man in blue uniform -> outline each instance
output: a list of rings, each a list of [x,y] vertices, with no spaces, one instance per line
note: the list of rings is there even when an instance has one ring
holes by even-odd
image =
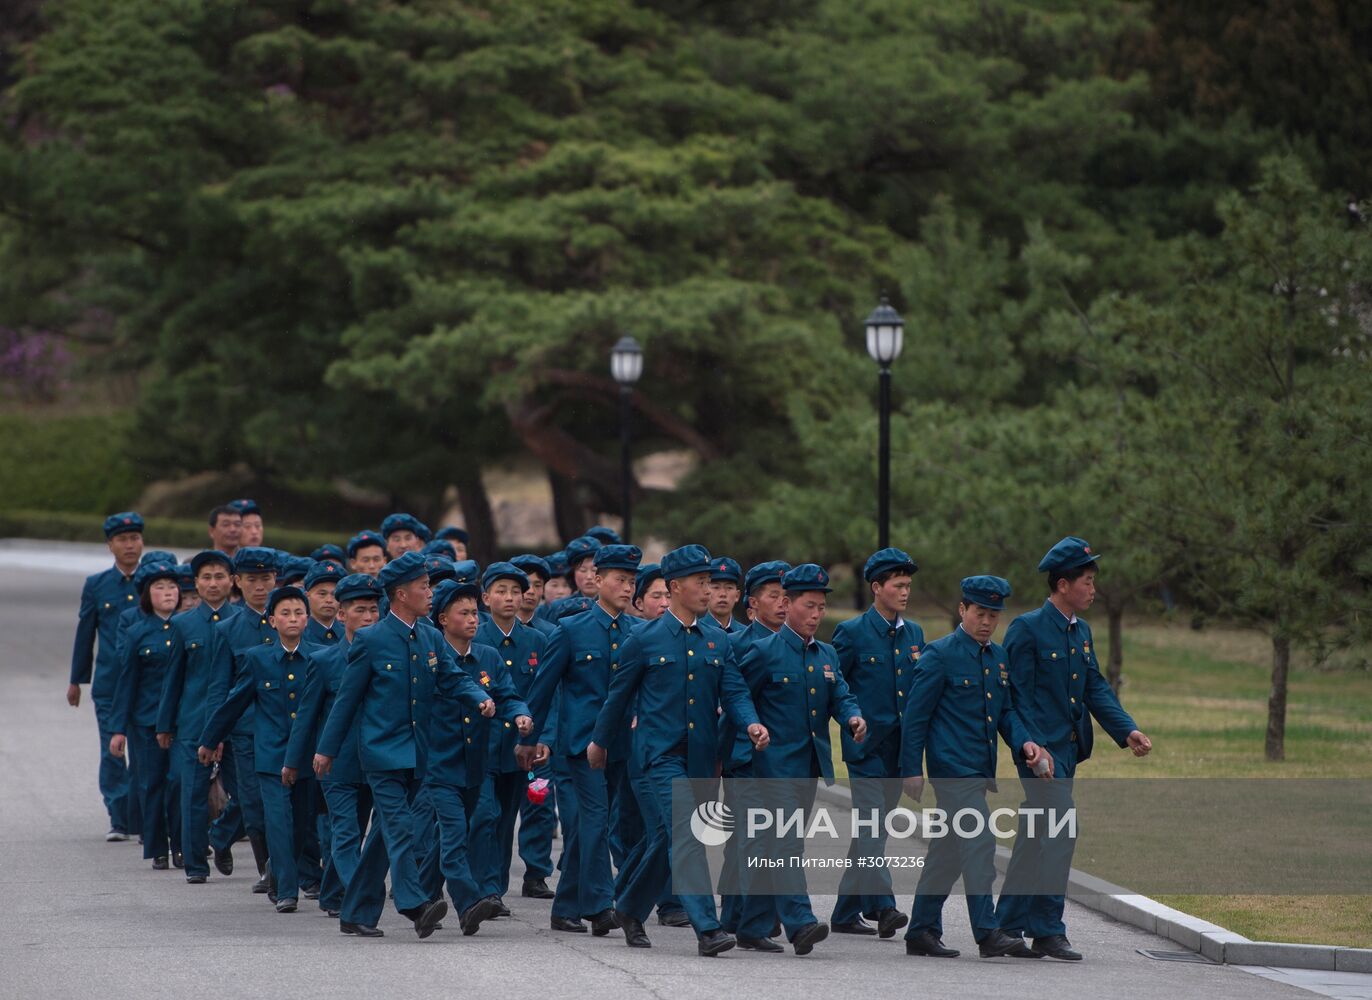
[[[240,532],[239,545],[243,547],[260,547],[264,545],[264,524],[260,506],[253,499],[243,498],[230,501],[227,505],[240,515]]]
[[[740,565],[730,557],[714,556],[711,568],[710,599],[709,616],[726,634],[744,630],[747,624],[738,622],[732,617],[742,592],[743,574]]]
[[[425,544],[432,539],[432,535],[427,526],[409,513],[392,513],[385,518],[380,527],[380,533],[385,541],[386,556],[392,561],[403,553],[411,551],[420,552]]]
[[[241,545],[242,519],[237,509],[227,503],[215,507],[209,512],[207,533],[209,537],[211,550],[225,552],[231,559]]]
[[[574,592],[554,602],[543,611],[544,617],[554,623],[559,623],[562,618],[589,610],[595,603],[598,596],[596,555],[602,546],[600,541],[587,535],[571,540],[564,551],[568,567],[567,574],[574,584]]]
[[[1017,710],[1040,736],[1055,762],[1055,781],[1038,781],[1026,762],[1016,761],[1026,797],[1021,807],[1064,811],[1073,808],[1072,785],[1077,765],[1092,754],[1093,717],[1116,743],[1141,758],[1151,750],[1151,741],[1140,731],[1100,672],[1089,624],[1079,618],[1094,602],[1098,555],[1084,539],[1070,535],[1053,546],[1037,567],[1048,576],[1049,596],[1043,607],[1015,618],[1007,632],[1005,646],[1009,664],[1009,679]],[[1036,824],[1032,835],[1022,819],[996,912],[1001,927],[1009,933],[1033,938],[1033,951],[1058,960],[1077,961],[1082,957],[1067,940],[1062,909],[1076,839],[1060,827],[1050,836],[1045,824]]]
[[[434,541],[441,541],[446,544],[448,551],[444,554],[453,561],[460,561],[468,558],[469,534],[465,529],[455,526],[443,526],[434,535]]]
[[[654,791],[654,814],[643,817],[647,829],[665,828],[669,835],[659,848],[648,852],[619,896],[614,916],[630,947],[651,947],[643,925],[673,871],[697,886],[710,880],[702,847],[689,830],[689,810],[673,812],[673,780],[689,779],[694,798],[712,797],[717,769],[717,718],[721,708],[747,733],[758,750],[768,746],[767,729],[759,722],[746,686],[718,629],[701,623],[708,607],[711,557],[702,545],[687,545],[666,553],[660,564],[672,598],[668,613],[634,631],[611,666],[612,680],[586,751],[588,766],[603,770],[611,756],[608,751],[629,729],[629,715],[636,707],[638,723],[633,730],[633,748]],[[686,893],[679,896],[698,938],[698,954],[710,958],[734,947],[737,941],[719,926],[712,893]]]
[[[385,898],[384,877],[389,866],[396,909],[413,922],[417,935],[427,939],[448,910],[445,901],[431,901],[421,888],[414,850],[413,800],[423,780],[429,752],[429,714],[439,671],[459,671],[441,634],[426,620],[433,599],[422,555],[407,551],[388,564],[377,577],[390,603],[389,614],[374,626],[358,632],[349,651],[347,670],[320,738],[314,762],[316,775],[328,774],[356,720],[360,760],[372,795],[376,818],[365,842],[354,879],[346,891],[339,923],[341,932],[368,937],[381,936],[376,925]],[[471,707],[489,717],[495,714],[495,704],[464,672],[452,684]]]
[[[866,825],[850,843],[849,857],[852,867],[845,871],[832,917],[834,932],[891,938],[908,920],[896,907],[888,867],[868,863],[859,869],[857,859],[885,857],[885,816],[899,801],[900,722],[904,699],[925,642],[922,627],[903,617],[909,601],[912,576],[918,570],[913,558],[898,548],[885,548],[871,555],[862,572],[872,594],[873,605],[861,616],[839,623],[832,636],[842,673],[868,724],[868,739],[859,745],[845,733],[841,750],[849,774],[854,806],[863,817],[879,816],[876,830]],[[864,914],[877,922],[875,928],[863,921]],[[878,891],[859,893],[859,887],[874,888]]]
[[[560,550],[546,556],[551,574],[545,586],[543,605],[539,609],[539,617],[546,617],[547,613],[545,607],[554,604],[559,600],[572,594],[574,590],[569,579],[570,574],[565,550]]]
[[[228,824],[209,825],[207,799],[212,770],[198,762],[198,741],[211,711],[209,690],[213,667],[214,627],[242,609],[228,601],[232,588],[232,559],[218,550],[203,550],[190,560],[201,604],[172,618],[174,638],[157,712],[157,741],[162,748],[172,750],[173,800],[179,801],[186,878],[190,884],[204,884],[209,872],[205,857],[212,840],[216,870],[226,877],[234,871],[231,847],[236,831]]]
[[[314,563],[304,577],[302,587],[309,601],[310,617],[304,638],[305,643],[312,646],[333,644],[339,641],[340,631],[335,621],[338,611],[338,602],[335,597],[336,586],[344,575],[338,565],[330,561]]]
[[[994,876],[995,837],[989,823],[986,789],[994,786],[998,733],[1030,767],[1040,766],[1045,776],[1051,776],[1053,761],[1025,725],[1012,703],[1004,649],[991,639],[1012,588],[1003,578],[982,575],[962,579],[958,629],[925,647],[904,707],[900,764],[906,793],[918,801],[923,795],[925,757],[940,807],[949,817],[948,835],[932,838],[905,938],[907,955],[954,958],[960,953],[942,945],[942,907],[959,873],[963,877],[970,922],[982,957],[1038,958],[1019,938],[998,928],[991,893]],[[959,834],[953,818],[960,813],[977,813],[981,820],[970,835]]]
[[[347,555],[343,547],[333,543],[326,543],[313,550],[310,554],[310,558],[318,562],[325,561],[331,561],[336,563],[342,568],[346,568]]]
[[[135,512],[122,512],[106,517],[103,527],[108,546],[116,562],[113,567],[86,578],[82,589],[67,692],[68,705],[79,707],[81,696],[80,685],[90,683],[100,742],[99,786],[110,821],[106,841],[127,841],[130,821],[128,769],[123,759],[111,755],[109,722],[114,694],[119,616],[138,601],[133,579],[143,548],[143,518]]]
[[[610,773],[589,767],[586,748],[634,620],[624,613],[632,597],[641,551],[635,546],[616,545],[593,549],[598,597],[590,610],[561,619],[527,696],[534,722],[532,732],[521,739],[520,765],[527,768],[534,759],[538,739],[548,721],[554,697],[558,695],[556,753],[561,757],[577,801],[578,824],[564,822],[565,848],[564,865],[552,906],[551,925],[554,930],[584,932],[583,917],[591,919],[591,933],[603,937],[614,928],[610,852],[611,794],[618,794],[627,755],[627,740],[621,737],[612,748]]]
[[[361,573],[376,577],[386,562],[386,542],[379,533],[369,530],[364,530],[355,535],[349,540],[346,551],[348,559],[348,568],[351,573]]]

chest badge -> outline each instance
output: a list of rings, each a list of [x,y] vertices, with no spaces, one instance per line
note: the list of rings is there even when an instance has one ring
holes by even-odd
[[[1083,652],[1089,654],[1091,650],[1090,649],[1090,642],[1083,642]]]
[[[910,659],[913,661],[917,661],[920,657],[920,648],[916,645],[912,645],[910,648]]]
[[[429,651],[427,655],[428,657],[428,665],[432,668],[438,666],[438,659],[435,652]]]
[[[707,643],[708,648],[712,650],[715,649],[715,644],[712,640]]]
[[[491,683],[491,678],[486,670],[482,670],[480,673],[480,684],[484,687],[489,687]]]
[[[823,674],[826,681],[834,681],[835,677],[834,670],[830,664],[826,663],[823,667]]]
[[[531,653],[528,659],[528,665],[532,668],[536,668],[538,665],[538,659],[536,651],[535,653]]]

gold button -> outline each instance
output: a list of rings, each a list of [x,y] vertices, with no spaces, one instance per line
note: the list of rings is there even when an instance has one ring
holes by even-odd
[[[991,716],[987,716],[987,722],[992,722],[993,720]]]
[[[418,724],[414,721],[412,721],[412,727],[416,726]]]
[[[693,680],[693,674],[689,674],[688,672],[688,681],[691,680]]]
[[[130,595],[127,595],[127,600],[131,601],[134,599],[132,594],[128,594]],[[265,620],[264,618],[264,622],[265,624]]]
[[[897,669],[897,675],[899,676],[901,675],[903,671],[901,669]]]
[[[964,679],[964,686],[965,686],[969,685],[969,681],[965,678]]]
[[[903,697],[904,693],[903,690],[898,690],[897,695],[898,693],[898,697]]]
[[[876,658],[874,657],[870,657],[869,660],[869,662],[875,662]]]
[[[588,661],[592,659],[593,655],[592,654],[588,654],[586,658]]]
[[[689,705],[693,705],[694,704],[694,700],[695,699],[691,698],[687,700]]]
[[[689,721],[688,725],[688,729],[694,729],[694,723]]]
[[[660,657],[660,662],[665,662],[665,657]]]
[[[1055,651],[1051,655],[1051,659],[1056,659],[1058,655]]]
[[[1077,679],[1078,675],[1075,673],[1072,674],[1072,679]]]
[[[288,680],[292,681],[296,678],[295,677],[293,673],[289,674],[288,675]]]
[[[812,709],[811,711],[811,715],[814,716],[817,714],[817,711]]]
[[[470,717],[464,717],[463,722],[464,720],[464,724],[470,724],[471,720]]]
[[[263,641],[264,644],[270,644],[272,641],[271,637],[264,637],[262,641]]]
[[[688,649],[687,652],[688,656],[693,656],[694,654],[694,650],[692,650]]]
[[[466,737],[466,741],[469,745],[472,741],[472,740],[469,736],[467,739]]]
[[[990,700],[992,696],[990,692],[987,692],[986,696],[988,700]]]
[[[809,672],[813,672],[814,671],[814,667],[815,666],[811,665],[808,668]]]
[[[507,721],[504,723],[504,727],[508,729],[509,728],[511,728],[511,723]]]
[[[412,654],[411,657],[412,661],[417,659],[417,654]]]
[[[291,718],[294,719],[297,717],[295,712],[293,712],[289,714]]]
[[[816,689],[812,687],[811,689],[810,687],[810,691],[811,695],[816,693]]]
[[[295,698],[295,693],[291,691],[288,695],[289,700],[294,700]]]
[[[1075,697],[1071,697],[1073,698],[1070,698],[1070,702],[1074,705],[1076,701]]]
[[[418,677],[416,676],[412,676],[412,683],[417,683],[418,679]],[[435,670],[436,672],[436,667]]]
[[[1070,654],[1075,654],[1076,650],[1073,646],[1069,651]]]
[[[507,666],[512,666],[512,662],[511,660],[507,660],[505,661]]]
[[[171,644],[171,640],[166,640],[165,644],[168,646],[172,645]]]
[[[989,668],[984,668],[984,674],[985,674],[989,675]]]
[[[618,646],[618,644],[613,642],[611,646],[612,650],[617,650]]]
[[[783,683],[789,683],[789,677],[783,677]]]
[[[386,664],[386,669],[388,670],[392,669],[392,664],[387,663],[389,664]]]
[[[267,688],[271,688],[271,683],[266,681],[264,686]]]
[[[417,703],[417,701],[413,699],[412,700],[412,705],[416,705]]]

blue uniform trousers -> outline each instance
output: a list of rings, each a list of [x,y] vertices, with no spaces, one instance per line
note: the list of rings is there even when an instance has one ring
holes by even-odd
[[[437,817],[437,831],[431,848],[420,864],[421,883],[428,898],[440,898],[444,881],[456,912],[460,915],[488,893],[482,892],[473,871],[472,858],[474,844],[472,823],[482,795],[482,786],[466,787],[426,783],[427,796]]]
[[[641,833],[626,855],[623,864],[616,874],[615,889],[617,907],[623,909],[619,902],[639,866],[657,863],[662,866],[663,882],[656,901],[659,913],[684,912],[680,902],[670,891],[670,870],[666,863],[668,848],[668,834],[656,804],[648,779],[636,755],[628,763],[626,769],[630,792],[635,801]],[[647,882],[641,882],[640,892],[647,890]]]
[[[146,860],[168,856],[171,832],[168,820],[168,802],[167,781],[170,753],[157,745],[154,726],[130,725],[126,734],[131,758],[138,761],[134,799],[136,808],[141,818],[140,827],[143,834],[143,855]]]
[[[644,821],[637,799],[632,790],[628,761],[610,761],[606,769],[607,791],[609,799],[609,844],[612,867],[617,872],[622,871],[633,848],[643,840],[645,829]]]
[[[177,783],[180,789],[180,805],[183,855],[186,876],[209,876],[209,868],[206,856],[209,840],[208,793],[212,768],[200,764],[197,757],[198,739],[174,741],[172,752],[176,760]]]
[[[528,782],[525,772],[489,772],[480,788],[480,797],[471,822],[472,837],[471,860],[472,871],[483,896],[503,896],[508,890],[516,820],[519,814],[521,799],[525,799]]]
[[[558,824],[557,789],[553,770],[549,762],[534,768],[535,778],[542,778],[551,781],[544,802],[536,804],[529,800],[526,793],[522,793],[519,802],[518,848],[520,858],[525,866],[525,879],[546,879],[553,873],[552,842]]]
[[[354,877],[347,887],[340,917],[342,921],[375,926],[383,911],[386,897],[385,876],[389,868],[395,906],[398,911],[417,909],[429,900],[420,885],[414,846],[414,812],[412,805],[421,785],[411,769],[395,771],[367,772],[366,779],[372,793],[374,813],[372,825],[365,840]]]
[[[302,777],[291,787],[283,785],[278,772],[257,774],[264,813],[268,851],[271,861],[276,895],[279,900],[299,898],[300,879],[298,860],[302,852],[308,829],[312,822],[312,777]]]
[[[319,904],[323,910],[341,910],[345,891],[353,879],[359,863],[363,833],[367,827],[372,811],[371,790],[365,783],[354,783],[334,780],[317,782],[328,810],[324,817],[328,833],[328,858],[323,874]]]
[[[899,763],[899,735],[898,731],[861,760],[847,763],[854,808],[864,822],[877,815],[878,823],[874,832],[869,824],[862,826],[857,837],[851,841],[848,856],[852,867],[845,871],[831,919],[836,923],[849,923],[864,915],[874,918],[880,910],[895,907],[890,871],[887,867],[871,864],[858,868],[858,857],[884,858],[886,846],[885,816],[898,804],[900,798]],[[874,882],[884,883],[884,891],[857,893],[856,887],[871,888]]]
[[[721,900],[720,920],[724,930],[736,934],[742,917],[744,897],[742,891],[747,881],[746,863],[747,851],[743,837],[737,833],[725,842],[719,884]],[[737,831],[756,788],[750,781],[755,775],[752,760],[745,764],[733,768],[724,774],[723,802],[735,819]],[[772,906],[772,920],[775,924],[775,905]],[[759,800],[752,799],[751,804],[756,805]]]
[[[558,755],[552,755],[549,763],[554,775],[554,783],[558,800],[558,817],[562,832],[562,846],[556,865],[560,883],[569,860],[570,844],[574,837],[579,824],[579,807],[575,788],[568,765],[568,758]]]
[[[591,769],[584,753],[575,757],[564,757],[563,762],[576,798],[577,821],[570,824],[564,814],[565,848],[562,873],[557,886],[551,915],[575,920],[597,913],[612,906],[613,892],[609,846],[609,783],[617,777],[616,764],[612,763],[603,771]]]
[[[761,939],[769,936],[778,918],[781,922],[788,940],[793,940],[799,929],[817,922],[812,909],[803,868],[778,870],[761,870],[762,876],[746,879],[738,930],[739,937]],[[813,806],[817,777],[761,780],[751,787],[761,792],[761,799],[769,810],[780,810],[789,815],[793,810],[803,810],[807,818]],[[804,852],[804,842],[800,832],[791,825],[783,835],[755,837],[747,846],[747,856],[758,858],[800,858]],[[755,805],[758,797],[747,793],[749,803]]]
[[[989,826],[989,811],[986,800],[984,779],[963,778],[932,781],[937,795],[937,807],[948,815],[949,828],[945,836],[932,839],[915,895],[910,922],[905,938],[911,939],[922,931],[932,931],[937,938],[942,936],[942,908],[960,874],[963,879],[969,917],[975,940],[983,941],[997,926],[991,893],[995,876],[994,861],[996,840]],[[955,814],[965,809],[980,812],[983,820],[982,833],[975,837],[965,837],[954,832],[953,821]]]
[[[93,699],[100,743],[99,787],[109,818],[110,826],[113,830],[132,833],[129,800],[130,788],[128,764],[125,760],[110,753],[109,746],[113,734],[108,725],[109,719],[113,712],[113,698]]]
[[[1051,814],[1065,816],[1074,806],[1071,778],[1057,778],[1051,781],[1021,777],[1026,799],[1022,802],[1017,836],[996,910],[998,925],[1010,934],[1021,934],[1034,938],[1066,934],[1064,919],[1065,891],[1075,847],[1075,837],[1069,828],[1063,827],[1049,836]],[[1025,809],[1036,808],[1046,811],[1035,817],[1034,836],[1030,837]]]

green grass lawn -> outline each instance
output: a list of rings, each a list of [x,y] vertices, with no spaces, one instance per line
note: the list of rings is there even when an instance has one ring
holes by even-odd
[[[1298,658],[1289,685],[1285,761],[1270,764],[1263,756],[1270,668],[1270,646],[1263,635],[1220,626],[1197,631],[1182,625],[1145,621],[1126,622],[1123,703],[1155,744],[1151,756],[1137,760],[1098,730],[1094,754],[1078,773],[1083,778],[1171,777],[1282,778],[1372,778],[1372,673],[1361,669],[1320,669]],[[1372,947],[1372,895],[1193,895],[1158,895],[1159,901],[1254,939]],[[947,631],[944,616],[921,616],[930,640]],[[1104,620],[1095,622],[1102,663],[1109,653]],[[1015,775],[1008,749],[1001,745],[1000,776]],[[1108,880],[1110,872],[1095,872]]]

